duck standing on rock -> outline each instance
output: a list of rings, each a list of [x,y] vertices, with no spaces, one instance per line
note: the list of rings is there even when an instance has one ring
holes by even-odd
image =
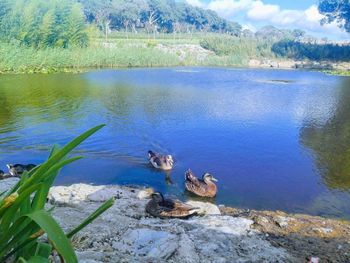
[[[197,213],[197,208],[193,207],[182,202],[178,200],[166,199],[163,196],[161,192],[156,192],[151,195],[152,199],[147,203],[146,208],[146,212],[150,214],[155,217],[163,218],[187,218]]]
[[[33,169],[33,168],[37,166],[33,164],[7,164],[8,169],[11,176],[20,177],[23,173],[25,171],[29,171]]]
[[[8,178],[15,177],[11,175],[12,174],[6,173],[2,170],[0,170],[0,180],[6,179]]]
[[[215,183],[213,182],[217,182],[217,178],[216,180],[211,174],[207,173],[203,175],[202,179],[198,179],[192,172],[190,169],[185,173],[185,186],[187,190],[188,191],[202,197],[213,197],[216,195],[217,191],[217,187]]]
[[[170,170],[173,168],[174,162],[174,161],[171,155],[163,155],[155,153],[154,152],[150,150],[148,153],[149,160],[153,167],[157,169],[166,170]]]
[[[0,180],[4,179],[8,177],[7,174],[4,173],[4,171],[0,170]]]

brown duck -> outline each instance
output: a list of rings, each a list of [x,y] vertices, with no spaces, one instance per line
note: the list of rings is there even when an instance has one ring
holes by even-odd
[[[163,218],[161,219],[168,218],[187,218],[197,213],[196,208],[189,205],[185,204],[178,200],[166,199],[163,196],[160,192],[156,192],[151,195],[152,199],[150,200],[146,206],[146,212],[147,212],[153,216],[156,217]]]
[[[25,171],[29,171],[36,167],[36,165],[32,164],[7,164],[8,170],[9,170],[9,174],[15,177],[20,177],[24,172]]]
[[[217,178],[216,180],[211,174],[207,173],[205,173],[202,177],[202,179],[198,179],[192,172],[190,169],[185,173],[185,186],[188,191],[202,197],[213,197],[216,195],[217,191],[217,187],[215,183],[213,182],[217,182]]]
[[[157,169],[164,170],[170,170],[172,169],[174,165],[174,161],[171,155],[162,155],[154,152],[150,150],[148,153],[149,160],[153,167]]]

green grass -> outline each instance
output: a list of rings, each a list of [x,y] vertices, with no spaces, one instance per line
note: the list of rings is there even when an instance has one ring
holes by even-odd
[[[249,57],[255,56],[255,51],[256,45],[247,45],[248,41],[244,42],[238,42],[231,37],[224,35],[196,33],[198,34],[179,34],[175,35],[169,34],[159,34],[155,40],[152,35],[142,34],[128,34],[128,38],[126,38],[126,33],[113,33],[106,44],[104,38],[96,38],[92,40],[90,46],[86,48],[73,48],[69,49],[55,48],[38,49],[5,43],[0,43],[0,73],[43,73],[66,72],[79,72],[91,69],[104,68],[147,67],[190,66],[242,66],[247,65]],[[224,53],[216,52],[210,53],[207,57],[199,59],[195,54],[185,51],[185,58],[181,55],[182,51],[175,48],[181,49],[184,44],[196,45],[196,49],[200,49],[200,44],[206,39],[216,39],[219,37],[228,41],[225,45],[235,44],[232,48],[233,52]],[[160,45],[170,48],[167,50],[163,50],[156,47]],[[210,45],[208,49],[212,50]]]
[[[103,47],[99,45],[93,45],[87,48],[63,49],[55,48],[40,49],[38,50],[31,48],[19,46],[12,46],[8,44],[0,44],[0,72],[4,73],[8,72],[19,73],[34,73],[39,72],[43,73],[62,72],[77,72],[92,68],[137,67],[175,66],[181,64],[177,56],[160,51],[153,47],[135,45],[133,46],[118,46],[111,48]]]
[[[350,70],[325,70],[327,71],[322,71],[325,73],[330,75],[345,76],[350,76]]]
[[[138,33],[113,32],[106,41],[101,35],[95,34],[87,48],[72,48],[68,49],[58,48],[35,49],[28,47],[0,42],[0,73],[44,73],[67,72],[79,72],[101,68],[151,67],[188,66],[215,66],[238,67],[247,66],[250,59],[262,59],[283,60],[283,58],[278,58],[271,50],[273,42],[265,40],[240,37],[240,38],[224,34],[210,33],[201,33],[157,34],[154,40],[152,34]],[[334,71],[330,74],[349,75],[347,72]],[[207,50],[206,56],[201,56],[202,49]]]
[[[204,48],[213,51],[216,55],[221,56],[239,56],[242,58],[275,58],[275,56],[271,50],[272,44],[267,41],[265,41],[249,38],[238,37],[234,37],[223,35],[218,36],[212,35],[202,39],[199,44]]]

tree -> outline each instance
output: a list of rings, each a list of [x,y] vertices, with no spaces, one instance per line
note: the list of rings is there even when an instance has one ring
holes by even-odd
[[[320,0],[319,3],[318,8],[320,13],[325,15],[325,17],[321,22],[322,24],[329,23],[336,21],[338,25],[342,28],[343,28],[348,32],[350,32],[350,4],[349,0]]]
[[[66,48],[70,46],[78,46],[82,47],[87,45],[88,41],[88,37],[85,29],[86,27],[84,16],[81,6],[73,0],[53,0],[49,1],[43,0],[16,0],[7,6],[7,10],[0,21],[0,39],[8,41],[16,42],[23,45],[38,47],[61,47]]]
[[[86,0],[82,1],[83,0],[79,1],[83,4],[85,13],[87,17],[96,22],[100,29],[104,32],[106,41],[107,41],[110,28],[111,18],[112,14],[116,12],[117,8],[117,4],[115,0]]]
[[[123,27],[127,33],[129,27],[131,27],[133,32],[137,33],[136,27],[141,24],[141,20],[143,12],[148,9],[148,3],[144,0],[116,0],[116,7],[115,11],[111,16],[112,19],[111,22],[112,27],[119,28]]]

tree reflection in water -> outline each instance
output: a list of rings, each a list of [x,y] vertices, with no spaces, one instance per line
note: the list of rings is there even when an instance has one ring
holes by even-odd
[[[343,191],[350,191],[350,78],[343,78],[340,89],[338,104],[333,116],[328,122],[321,126],[311,125],[304,126],[301,132],[301,140],[302,144],[311,149],[315,155],[317,167],[318,168],[326,186],[331,189],[337,189]]]

